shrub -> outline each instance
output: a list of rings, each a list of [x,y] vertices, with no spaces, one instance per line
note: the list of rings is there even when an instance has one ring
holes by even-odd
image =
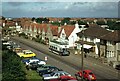
[[[13,52],[9,50],[4,49],[2,54],[2,58],[3,62],[2,63],[2,78],[3,76],[2,81],[25,81],[26,79],[25,75],[26,75],[24,71],[21,69],[22,65],[21,62],[21,58],[20,58]]]

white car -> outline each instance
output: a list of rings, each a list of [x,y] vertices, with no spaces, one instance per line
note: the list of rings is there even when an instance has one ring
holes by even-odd
[[[71,76],[70,74],[64,71],[56,71],[50,74],[47,74],[43,75],[43,80],[47,80],[54,79],[60,78],[59,77],[64,75]]]
[[[37,59],[30,59],[27,63],[26,61],[26,65],[28,65],[33,62],[36,62],[40,65],[45,65],[46,63],[47,62]]]

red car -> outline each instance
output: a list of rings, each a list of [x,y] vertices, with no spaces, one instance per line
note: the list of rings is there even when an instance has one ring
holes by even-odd
[[[83,74],[82,76],[82,71],[76,72],[78,73],[74,75],[81,77],[83,76],[84,79],[88,81],[96,81],[96,77],[92,72],[91,70],[83,70]]]
[[[77,79],[71,76],[63,75],[64,76],[60,76],[60,78],[48,80],[51,81],[77,81]]]

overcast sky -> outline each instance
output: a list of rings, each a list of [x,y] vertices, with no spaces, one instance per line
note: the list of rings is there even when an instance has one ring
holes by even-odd
[[[45,0],[47,2],[43,2],[41,1],[35,0],[35,2],[33,2],[30,0],[29,1],[29,3],[27,0],[23,2],[24,1],[17,2],[13,0],[9,1],[10,0],[5,0],[3,1],[2,2],[2,15],[6,17],[98,17],[96,18],[103,17],[110,17],[108,18],[118,17],[118,0],[117,0],[113,2],[109,0],[109,2],[104,0],[106,2],[102,2],[99,0],[93,0],[93,2],[86,1],[86,2],[79,1],[79,2],[76,0],[74,2],[69,0],[69,3],[68,1],[64,2],[60,2],[53,0],[49,1]]]

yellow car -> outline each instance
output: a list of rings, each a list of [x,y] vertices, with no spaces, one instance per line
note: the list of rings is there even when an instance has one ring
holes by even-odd
[[[21,57],[33,57],[37,55],[33,52],[29,50],[24,50],[20,53],[17,53],[17,55],[19,55]]]

